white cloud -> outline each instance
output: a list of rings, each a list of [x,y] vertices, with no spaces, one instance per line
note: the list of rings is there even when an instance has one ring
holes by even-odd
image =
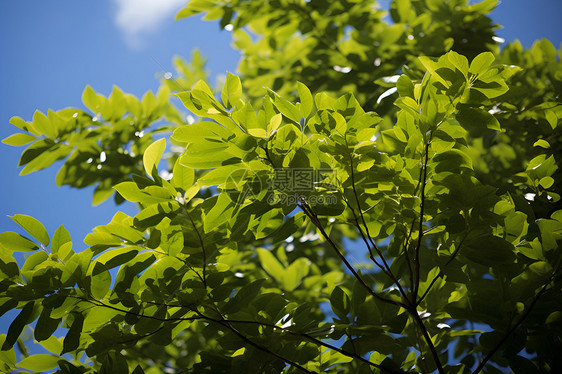
[[[132,47],[139,47],[141,39],[141,34],[156,30],[165,20],[173,21],[174,13],[178,11],[186,4],[186,0],[114,0],[117,6],[117,12],[115,18],[116,25],[123,31],[127,42]]]

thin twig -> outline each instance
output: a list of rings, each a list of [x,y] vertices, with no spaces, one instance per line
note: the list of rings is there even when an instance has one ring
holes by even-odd
[[[416,302],[416,306],[420,304],[427,295],[433,286],[437,279],[443,276],[444,275],[442,270],[440,270],[438,274],[434,277],[427,289],[426,289],[424,293]],[[470,232],[470,230],[469,229],[451,256],[451,258],[447,261],[443,267],[445,267],[449,265],[454,259],[459,252],[462,246],[462,245]]]
[[[400,302],[384,298],[379,295],[371,289],[359,275],[353,267],[347,260],[343,254],[325,231],[321,223],[315,214],[303,198],[298,204],[305,214],[310,218],[313,223],[320,231],[325,240],[326,240],[335,251],[338,256],[353,275],[368,292],[376,299],[380,301],[396,305],[406,309],[409,307],[401,302]]]
[[[202,279],[205,289],[207,288],[206,278],[206,274],[207,256],[204,242],[202,237],[194,222],[189,213],[186,207],[185,206],[185,211],[193,227],[193,228],[196,233],[200,243],[202,251],[203,259],[202,270],[203,274],[202,275]]]
[[[158,317],[137,313],[130,310],[126,310],[115,307],[111,305],[106,304],[99,300],[93,299],[89,299],[81,296],[73,295],[68,295],[67,297],[78,299],[82,301],[87,302],[100,307],[103,307],[117,311],[122,313],[129,314],[139,317],[144,318],[155,320],[161,322],[191,321],[200,320],[200,317],[186,317],[164,318]],[[167,304],[159,304],[163,306]]]
[[[398,279],[394,275],[384,256],[380,250],[371,236],[361,207],[355,184],[354,166],[353,159],[353,155],[349,153],[350,162],[350,166],[351,172],[350,174],[352,186],[352,190],[356,201],[360,216],[362,222],[366,233],[366,236],[371,244],[371,246],[367,243],[366,243],[370,254],[373,259],[371,248],[374,248],[382,262],[383,265],[386,270],[383,270],[385,273],[393,282],[397,287],[400,293],[406,302],[410,304],[410,302]],[[344,137],[345,142],[347,147],[349,147],[347,143],[347,137]]]
[[[352,207],[348,201],[342,193],[342,196],[346,204],[354,216],[355,226],[359,232],[361,236],[363,241],[367,247],[369,252],[369,257],[373,263],[375,263],[382,271],[386,273],[386,271],[384,267],[376,260],[372,251],[372,249],[364,234],[362,229],[361,229],[359,221],[354,209]]]
[[[376,368],[383,370],[389,373],[405,373],[402,371],[398,371],[384,367],[383,365],[376,364],[366,359],[358,354],[347,351],[325,342],[319,339],[313,337],[305,333],[300,333],[292,331],[282,327],[267,323],[257,321],[253,321],[237,320],[227,319],[228,323],[251,324],[255,324],[280,330],[285,333],[295,336],[301,337],[310,341],[311,343],[328,348],[348,357],[356,359]]]
[[[253,341],[240,332],[234,327],[230,324],[228,320],[216,309],[215,310],[219,315],[221,319],[217,319],[205,316],[198,311],[194,310],[193,311],[198,314],[201,318],[205,318],[209,321],[214,322],[223,326],[229,329],[238,336],[244,341],[248,344],[279,359],[288,364],[297,368],[302,371],[306,373],[312,374],[316,373],[305,368],[297,363],[274,352],[269,349],[258,344]]]
[[[527,309],[523,314],[519,320],[510,328],[502,338],[494,347],[484,358],[479,364],[473,372],[473,374],[477,374],[483,369],[486,364],[508,339],[511,334],[516,330],[527,317],[530,313],[551,282],[554,276],[553,274],[535,296],[533,300]]]
[[[418,289],[419,289],[420,275],[420,251],[422,242],[423,234],[423,221],[425,201],[425,189],[427,181],[427,169],[428,165],[429,145],[428,141],[425,146],[425,161],[422,166],[423,170],[423,180],[421,186],[420,199],[421,199],[419,223],[418,238],[417,244],[415,250],[415,274],[416,278],[413,291],[414,297],[414,301],[417,297]]]

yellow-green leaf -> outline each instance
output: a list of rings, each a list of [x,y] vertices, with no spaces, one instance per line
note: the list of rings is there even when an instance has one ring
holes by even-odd
[[[20,146],[31,143],[37,139],[37,137],[30,134],[18,133],[10,136],[2,140],[2,143],[13,146]]]
[[[470,65],[469,71],[473,74],[477,75],[487,71],[495,59],[494,55],[490,52],[483,52],[474,58]]]
[[[146,172],[149,176],[152,175],[153,169],[157,167],[166,147],[166,140],[163,138],[156,141],[149,146],[146,150],[143,155],[143,164]]]
[[[9,217],[26,231],[45,246],[49,245],[50,240],[49,236],[45,227],[41,222],[34,218],[30,216],[20,214],[16,214],[16,215]]]
[[[58,366],[58,361],[62,359],[58,356],[47,354],[37,354],[24,358],[20,363],[19,361],[18,366],[24,369],[33,371],[42,372],[52,370]]]

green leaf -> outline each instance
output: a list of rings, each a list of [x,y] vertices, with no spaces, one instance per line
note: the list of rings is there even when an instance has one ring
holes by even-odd
[[[520,300],[520,299],[534,296],[535,290],[543,285],[553,273],[552,267],[549,263],[541,261],[531,263],[526,270],[511,280],[511,284],[510,291],[516,300]]]
[[[310,267],[310,261],[305,258],[299,258],[289,265],[285,270],[283,276],[283,288],[288,291],[293,291],[301,284],[304,277],[309,273]]]
[[[36,239],[40,242],[46,247],[49,245],[50,239],[46,229],[42,223],[36,219],[30,216],[19,214],[14,215],[10,217],[10,218]]]
[[[138,186],[136,182],[123,182],[113,187],[126,200],[132,202],[139,202],[145,204],[150,204],[169,201],[170,197],[164,197],[163,192],[160,197],[156,195],[156,190],[152,191],[154,193],[148,193],[152,190],[145,189],[148,191],[147,192],[141,191]],[[158,187],[156,186],[148,186],[151,187]]]
[[[52,335],[47,338],[47,339],[40,342],[39,341],[40,345],[48,351],[57,355],[59,355],[62,351],[63,347],[62,342],[62,338],[57,338],[56,336]]]
[[[266,279],[258,279],[242,287],[230,301],[225,305],[224,310],[227,313],[233,313],[239,310],[248,306],[258,295],[263,283]]]
[[[467,58],[453,51],[451,51],[447,53],[448,60],[466,77],[467,77],[468,72],[469,68],[469,64]]]
[[[555,181],[554,178],[553,178],[549,176],[544,176],[546,177],[541,178],[539,182],[540,185],[545,189],[552,187]]]
[[[453,149],[436,154],[431,161],[436,164],[435,167],[435,171],[439,173],[442,172],[451,172],[458,173],[466,169],[472,169],[472,160],[468,155],[461,151],[457,149]]]
[[[109,189],[101,188],[100,189],[101,185],[99,185],[95,190],[92,199],[92,206],[96,206],[100,204],[108,199],[112,196],[114,191],[110,188]]]
[[[27,276],[25,273],[26,272],[33,270],[36,266],[42,263],[47,260],[49,255],[44,251],[39,251],[30,255],[26,260],[24,264],[21,269],[22,273]]]
[[[104,299],[106,295],[109,291],[111,284],[111,277],[110,272],[106,270],[106,266],[105,266],[100,263],[96,263],[91,277],[91,281],[90,292],[94,299],[99,300]]]
[[[82,95],[82,100],[83,104],[95,114],[99,113],[101,109],[102,102],[101,101],[101,95],[96,94],[94,90],[89,86],[87,86],[84,91]]]
[[[347,315],[350,311],[350,299],[348,295],[337,285],[332,292],[330,298],[330,302],[332,309],[336,315],[340,318],[345,320],[347,319]]]
[[[146,173],[150,176],[152,175],[153,171],[158,165],[166,147],[166,140],[163,138],[152,143],[145,151],[143,155],[143,163]],[[157,168],[156,171],[157,174]]]
[[[80,341],[80,336],[82,332],[82,329],[84,321],[84,316],[79,313],[74,314],[74,320],[69,330],[64,339],[63,344],[63,349],[61,355],[65,353],[71,352],[75,350],[79,347]]]
[[[297,87],[299,95],[300,104],[300,108],[301,114],[303,118],[308,118],[313,108],[313,98],[311,93],[307,86],[300,82],[297,82]]]
[[[552,129],[554,129],[557,127],[558,123],[558,117],[556,113],[552,110],[548,110],[545,112],[545,116],[549,124],[551,125]]]
[[[3,369],[7,372],[9,372],[15,369],[15,367],[17,359],[15,352],[13,348],[6,351],[0,351],[0,370]],[[0,335],[0,346],[4,344],[6,335]]]
[[[16,317],[9,326],[7,335],[1,350],[4,351],[11,349],[19,337],[23,330],[26,325],[31,322],[30,320],[33,313],[34,307],[34,302],[30,301],[25,305],[20,313]]]
[[[218,196],[214,205],[211,210],[205,213],[204,220],[204,226],[205,232],[208,232],[224,223],[231,218],[232,214],[234,208],[231,200],[226,193],[220,193]]]
[[[224,86],[221,94],[221,98],[223,103],[227,109],[229,109],[237,105],[241,98],[242,94],[242,86],[239,77],[228,72],[227,73],[226,82]]]
[[[245,163],[236,163],[236,164],[221,166],[209,171],[199,178],[197,182],[200,186],[205,186],[220,185],[228,181],[233,182],[239,182],[243,180],[248,177],[249,170],[249,166]]]
[[[483,52],[478,55],[474,58],[470,64],[469,72],[475,75],[481,74],[487,71],[490,66],[491,66],[495,59],[493,53],[489,52]]]
[[[10,136],[2,140],[2,143],[13,146],[20,146],[31,143],[37,139],[37,137],[30,134],[18,133]]]
[[[414,87],[413,83],[409,77],[405,75],[401,75],[398,79],[396,83],[396,87],[400,96],[405,97],[409,97],[413,99],[415,99],[414,92]]]
[[[68,145],[59,143],[55,145],[50,144],[45,138],[32,143],[22,154],[22,158],[20,160],[20,166],[25,164],[25,167],[21,170],[20,175],[25,175],[35,171],[41,170],[51,165],[55,162],[67,156],[73,149],[73,147]]]
[[[294,122],[299,123],[300,119],[301,119],[301,115],[300,111],[296,107],[296,106],[280,96],[275,92],[269,89],[268,90],[268,94],[272,101],[274,106],[286,117]]]
[[[179,157],[174,166],[173,171],[173,175],[171,180],[173,187],[180,188],[186,191],[192,186],[195,180],[195,172],[193,168],[190,168],[180,163]]]
[[[547,141],[543,139],[539,139],[532,145],[535,147],[541,147],[546,149],[550,148],[550,143]]]
[[[32,129],[30,129],[29,123],[25,121],[20,117],[15,116],[11,118],[10,117],[9,123],[13,125],[22,130],[27,131],[33,132]],[[33,134],[36,135],[40,135],[38,134]]]
[[[495,236],[486,236],[472,239],[461,249],[459,253],[476,263],[488,266],[492,266],[500,264],[507,264],[512,263],[515,258],[514,249],[513,245],[502,238]]]
[[[227,140],[234,136],[234,133],[220,124],[214,122],[202,121],[194,124],[181,126],[174,130],[172,137],[172,139],[180,142],[191,143],[195,143],[201,141],[202,139],[221,140]]]
[[[120,245],[123,243],[121,239],[109,233],[105,232],[95,232],[87,234],[84,239],[84,243],[89,246],[102,245],[107,245],[111,246]]]
[[[51,253],[56,254],[57,254],[62,246],[67,243],[71,242],[71,238],[70,234],[63,225],[60,225],[57,229],[53,235],[51,242]]]
[[[60,323],[62,319],[56,319],[50,318],[51,309],[43,308],[36,325],[34,331],[34,335],[35,339],[39,342],[46,340],[54,334]]]
[[[279,113],[271,117],[269,124],[268,122],[267,127],[267,135],[271,136],[280,126],[282,122],[282,115],[283,114]]]
[[[284,273],[285,270],[283,266],[275,257],[271,252],[266,249],[258,248],[257,252],[262,266],[272,277],[281,282],[283,281]]]
[[[441,83],[447,87],[448,83],[437,73],[437,71],[440,67],[438,63],[430,58],[425,56],[422,56],[418,58],[419,60],[422,64],[431,74],[434,77]]]
[[[33,119],[32,125],[38,133],[43,134],[52,139],[56,139],[56,129],[52,125],[48,117],[39,111],[35,111]]]
[[[497,131],[501,131],[501,127],[499,122],[493,115],[486,111],[480,108],[473,108],[467,107],[465,108],[461,108],[456,115],[456,118],[462,126],[469,129],[473,127],[478,128],[486,128]]]
[[[485,14],[489,13],[490,12],[497,7],[498,4],[498,0],[483,0],[476,4],[472,5],[468,7],[468,10],[474,12],[479,12]]]
[[[54,368],[58,367],[58,361],[62,359],[58,356],[49,354],[37,354],[25,358],[17,364],[18,366],[24,369],[34,371],[39,371],[41,372],[53,370]]]
[[[125,200],[132,202],[139,202],[143,201],[147,197],[145,193],[140,190],[138,186],[135,182],[123,182],[113,187]]]
[[[9,231],[7,232],[0,233],[0,246],[4,248],[8,251],[15,252],[26,252],[33,251],[39,249],[39,246],[25,237],[19,234],[14,232]]]
[[[96,259],[97,262],[104,265],[104,267],[99,269],[101,270],[99,271],[111,269],[113,268],[129,262],[136,257],[139,251],[139,247],[130,246],[128,247],[117,248],[106,251],[102,254]],[[95,275],[98,273],[94,270],[93,273]]]
[[[193,0],[188,3],[186,7],[181,10],[176,16],[176,20],[192,16],[193,15],[198,14],[202,12],[209,11],[216,6],[216,0]]]
[[[187,151],[180,158],[180,162],[182,165],[196,169],[212,169],[222,165],[228,161],[236,157],[230,152],[231,146],[227,144],[215,142],[200,142],[202,143],[190,144]]]

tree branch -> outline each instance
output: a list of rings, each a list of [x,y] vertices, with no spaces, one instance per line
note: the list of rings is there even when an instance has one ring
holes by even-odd
[[[230,325],[230,321],[224,318],[224,316],[215,307],[215,310],[219,315],[221,319],[217,319],[206,316],[196,310],[192,310],[196,313],[203,319],[219,324],[229,329],[239,337],[245,342],[250,345],[279,359],[288,364],[293,366],[306,373],[313,374],[316,372],[310,371],[297,363],[278,354],[272,351],[266,347],[264,347],[254,342],[250,339],[238,331],[237,329]]]
[[[515,331],[528,316],[536,304],[539,299],[546,290],[548,286],[551,282],[554,276],[554,273],[543,286],[540,291],[536,294],[531,303],[527,309],[521,317],[506,333],[502,338],[494,347],[484,358],[479,364],[473,372],[473,374],[477,374],[483,369],[486,364],[508,339],[511,334]]]
[[[419,327],[432,355],[439,374],[445,374],[443,367],[439,358],[438,353],[425,326],[415,307],[411,307],[413,308],[409,309],[410,314]]]
[[[256,321],[252,321],[236,320],[226,319],[230,323],[251,324],[255,324],[272,328],[280,330],[285,333],[295,336],[301,337],[308,340],[313,343],[319,346],[322,346],[340,353],[348,357],[356,359],[376,368],[380,369],[392,374],[403,374],[403,371],[398,371],[384,367],[383,365],[377,364],[374,363],[355,353],[349,352],[328,343],[326,343],[319,339],[313,337],[305,333],[301,333],[295,332],[272,324]]]
[[[382,253],[377,246],[375,242],[371,236],[363,213],[358,195],[356,190],[354,169],[353,156],[352,154],[349,154],[350,162],[350,168],[351,172],[350,174],[353,194],[356,201],[360,216],[362,222],[365,229],[366,236],[371,244],[371,247],[366,241],[366,244],[370,254],[372,260],[376,263],[374,260],[371,248],[375,249],[378,255],[381,260],[384,267],[383,271],[393,282],[397,287],[400,293],[406,302],[411,303],[398,280],[394,275],[391,270],[385,258]],[[345,143],[348,148],[347,137],[344,137]],[[354,216],[356,216],[354,212]]]
[[[443,276],[443,272],[441,269],[438,274],[434,277],[432,281],[424,293],[416,302],[416,306],[420,304],[427,295],[433,286],[437,279]],[[462,245],[470,232],[470,229],[465,235],[451,256],[451,258],[445,263],[444,267],[445,267],[451,263],[459,252],[462,246]]]
[[[338,256],[353,275],[368,292],[376,299],[380,301],[396,305],[407,309],[408,307],[401,302],[396,301],[384,298],[379,295],[371,289],[359,275],[353,267],[347,260],[336,245],[325,231],[321,223],[318,219],[316,215],[309,206],[303,198],[301,198],[298,205],[303,211],[311,220],[320,231],[325,240],[326,240],[335,251]]]

